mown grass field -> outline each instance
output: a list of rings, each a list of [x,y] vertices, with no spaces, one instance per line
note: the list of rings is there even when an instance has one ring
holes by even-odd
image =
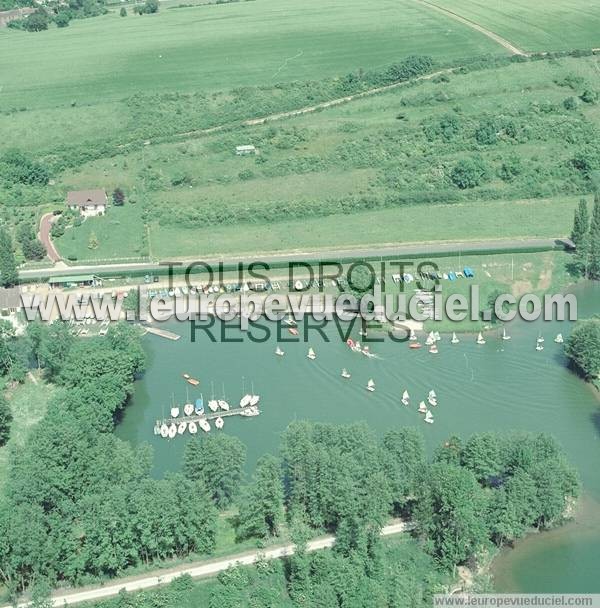
[[[507,39],[526,51],[550,51],[592,48],[600,48],[600,12],[596,3],[591,0],[502,0],[502,2],[490,2],[486,0],[434,0],[435,4],[452,11],[485,27]]]
[[[366,69],[389,64],[411,53],[425,53],[445,59],[502,51],[483,35],[451,21],[411,0],[384,0],[375,7],[367,0],[351,0],[342,3],[331,0],[256,0],[256,1],[164,10],[155,15],[119,17],[117,11],[103,17],[73,22],[66,30],[52,29],[37,34],[0,30],[0,67],[3,107],[51,108],[57,106],[69,107],[72,102],[83,105],[114,101],[137,92],[181,91],[227,89],[242,85],[271,84],[281,81],[303,80],[343,74],[360,66]]]

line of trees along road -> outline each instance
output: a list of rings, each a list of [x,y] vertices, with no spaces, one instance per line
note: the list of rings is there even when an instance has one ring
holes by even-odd
[[[453,436],[428,459],[422,434],[414,428],[395,428],[380,438],[364,423],[339,426],[294,421],[283,434],[279,456],[265,455],[259,461],[250,480],[244,484],[245,447],[238,439],[222,434],[188,441],[181,473],[158,480],[149,476],[153,454],[147,446],[133,447],[113,435],[115,417],[132,392],[134,378],[143,371],[145,358],[136,329],[123,323],[112,327],[106,338],[74,339],[64,323],[30,324],[26,335],[32,359],[59,389],[46,414],[22,446],[12,451],[0,507],[0,578],[13,596],[29,587],[37,589],[67,582],[74,585],[123,574],[127,569],[160,560],[206,554],[214,550],[219,510],[238,506],[233,523],[239,540],[256,539],[260,544],[289,533],[300,550],[282,564],[253,572],[227,572],[220,576],[210,606],[381,606],[422,605],[458,564],[469,563],[483,552],[522,536],[531,527],[545,528],[560,523],[569,500],[578,494],[578,479],[555,440],[547,435],[483,433],[464,441]],[[391,515],[411,518],[416,524],[413,542],[402,548],[383,546],[378,533]],[[337,534],[334,550],[308,555],[303,549],[308,538],[326,532]],[[279,581],[278,602],[266,592],[272,576]],[[398,576],[401,564],[414,572],[410,582]]]

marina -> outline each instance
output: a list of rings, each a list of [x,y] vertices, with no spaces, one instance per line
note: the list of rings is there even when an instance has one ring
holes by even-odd
[[[154,427],[154,435],[161,435],[161,427],[165,426],[169,428],[173,426],[178,427],[183,423],[189,428],[190,422],[200,426],[204,421],[216,421],[224,418],[233,416],[252,417],[258,416],[261,411],[257,408],[250,407],[248,408],[237,408],[226,411],[222,411],[217,413],[205,413],[200,415],[195,414],[164,418],[156,420]],[[218,428],[224,425],[214,425]],[[183,434],[185,430],[178,434]]]
[[[456,333],[461,343],[451,344],[451,334],[441,334],[437,356],[430,355],[426,348],[410,349],[408,344],[423,343],[428,335],[416,330],[414,339],[403,343],[367,342],[376,357],[367,357],[349,347],[333,325],[327,326],[323,337],[313,332],[309,344],[287,335],[280,345],[286,356],[274,355],[278,344],[274,333],[268,341],[256,342],[246,339],[242,331],[231,329],[231,337],[245,341],[213,343],[204,335],[193,344],[179,323],[166,328],[182,332],[182,339],[176,342],[149,335],[144,339],[149,358],[146,375],[136,382],[135,392],[116,429],[117,436],[134,444],[149,443],[155,451],[153,473],[157,478],[179,469],[186,443],[194,437],[187,431],[170,442],[152,434],[154,422],[167,416],[173,390],[181,404],[185,402],[187,388],[191,404],[203,395],[203,406],[207,414],[212,380],[216,399],[224,381],[231,401],[230,411],[239,409],[239,400],[252,392],[250,378],[261,394],[261,415],[250,424],[239,415],[228,415],[219,409],[209,421],[214,435],[217,415],[225,421],[223,432],[238,437],[247,447],[246,471],[250,473],[261,455],[274,452],[286,427],[293,421],[311,420],[323,423],[358,424],[364,421],[379,435],[400,427],[416,427],[423,433],[428,450],[432,452],[452,435],[468,438],[471,434],[491,430],[544,432],[557,437],[581,475],[585,493],[600,501],[600,480],[595,469],[600,456],[600,416],[597,392],[568,369],[562,345],[554,340],[560,332],[566,343],[572,327],[568,322],[535,323],[517,322],[505,326],[509,340],[503,339],[503,327],[497,325],[483,334],[487,344],[477,345],[477,335]],[[534,563],[551,561],[557,589],[565,579],[562,573],[569,571],[567,554],[585,555],[589,563],[600,560],[600,549],[592,550],[565,539],[559,548],[539,548]],[[599,313],[600,287],[585,286],[576,290],[581,318]],[[184,371],[202,381],[199,387],[188,386],[180,377]],[[424,423],[425,412],[416,412],[421,400],[435,419],[434,424]],[[534,351],[540,332],[545,336],[544,351]],[[430,390],[435,390],[439,406],[427,405]],[[312,361],[307,358],[307,348],[312,347],[318,357]],[[374,379],[376,391],[366,391],[368,379]],[[351,334],[353,340],[366,341],[357,332]],[[405,390],[408,394],[408,406],[401,402]],[[201,440],[207,435],[198,428],[197,437]],[[340,376],[344,367],[352,378]],[[376,332],[369,332],[371,340],[377,338]],[[524,587],[524,592],[536,590]]]

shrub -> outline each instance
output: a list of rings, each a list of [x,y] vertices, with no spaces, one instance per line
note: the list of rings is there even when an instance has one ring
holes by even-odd
[[[591,104],[595,104],[598,100],[598,92],[588,89],[583,92],[583,93],[580,97],[581,100],[585,103]]]
[[[466,189],[475,187],[487,180],[487,167],[485,163],[481,158],[476,157],[460,160],[455,166],[451,173],[450,177],[453,183],[460,189]]]
[[[49,19],[45,11],[39,10],[35,12],[28,16],[25,20],[24,27],[27,31],[32,32],[36,32],[48,29]]]
[[[563,101],[563,105],[565,109],[570,111],[578,109],[577,108],[577,101],[575,97],[572,96],[567,98]]]
[[[122,17],[126,17],[127,15],[127,11],[125,7],[121,7],[120,12],[120,16]]]
[[[57,27],[62,28],[69,26],[70,21],[70,17],[69,13],[65,11],[61,11],[55,16],[54,21],[56,23]]]

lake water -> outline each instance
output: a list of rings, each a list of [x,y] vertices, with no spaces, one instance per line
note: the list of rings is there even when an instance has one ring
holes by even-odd
[[[431,449],[453,434],[465,437],[479,431],[511,429],[549,432],[557,436],[580,473],[586,493],[575,522],[559,530],[530,537],[500,557],[495,567],[496,585],[500,591],[600,591],[600,581],[596,574],[600,553],[600,411],[596,393],[567,369],[561,346],[552,341],[559,331],[568,336],[569,323],[514,323],[508,328],[513,340],[502,342],[495,333],[487,335],[487,344],[479,347],[472,336],[461,336],[461,343],[453,346],[444,336],[437,355],[430,355],[425,348],[413,352],[404,344],[387,342],[369,345],[378,358],[369,358],[349,350],[332,325],[326,330],[331,342],[312,332],[309,343],[282,344],[285,357],[275,357],[276,336],[264,343],[214,343],[203,333],[192,344],[188,323],[173,323],[167,327],[183,335],[175,342],[149,335],[144,339],[149,355],[149,365],[117,430],[118,435],[133,442],[148,442],[154,447],[156,476],[179,468],[188,434],[169,442],[153,435],[154,420],[168,415],[172,396],[180,403],[186,400],[186,389],[194,400],[201,392],[207,401],[213,390],[219,399],[223,392],[233,405],[254,385],[254,391],[261,395],[261,415],[257,418],[226,417],[225,431],[239,437],[248,447],[248,471],[262,453],[276,450],[283,430],[294,418],[338,423],[365,420],[380,434],[395,426],[415,425],[422,430]],[[600,285],[585,285],[576,288],[581,317],[600,312]],[[433,426],[425,424],[415,407],[434,388],[439,401]],[[191,387],[181,378],[184,371],[202,381],[198,388]],[[409,390],[412,400],[410,409],[399,404],[402,390]],[[536,353],[535,342],[540,330],[546,338],[544,351]],[[315,349],[318,358],[311,362],[306,356],[309,345]],[[370,377],[376,382],[376,391],[370,394],[365,388]],[[340,378],[342,366],[352,373],[350,381]],[[243,333],[233,327],[227,336],[242,339]]]

